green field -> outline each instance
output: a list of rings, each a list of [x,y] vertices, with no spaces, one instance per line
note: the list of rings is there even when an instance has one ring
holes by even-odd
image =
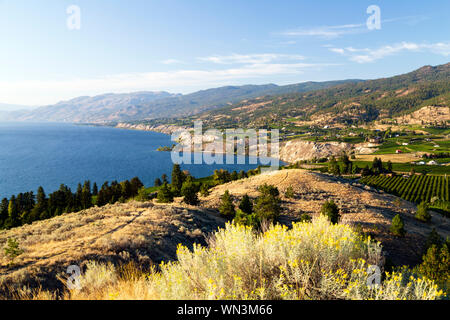
[[[449,180],[447,176],[416,175],[408,178],[401,176],[395,176],[391,177],[382,175],[372,176],[360,179],[361,183],[377,188],[400,197],[408,201],[416,203],[424,202],[433,204],[432,207],[441,208],[448,208],[450,199],[449,184]]]

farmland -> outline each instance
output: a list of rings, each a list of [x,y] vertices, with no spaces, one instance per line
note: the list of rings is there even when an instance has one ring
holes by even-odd
[[[450,199],[449,190],[449,180],[447,176],[415,175],[411,177],[397,176],[389,176],[379,175],[362,178],[360,182],[392,194],[394,194],[408,201],[416,203],[425,202],[431,204],[431,206],[448,212],[448,207]]]

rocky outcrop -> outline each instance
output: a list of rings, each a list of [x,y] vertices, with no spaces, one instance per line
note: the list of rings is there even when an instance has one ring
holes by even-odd
[[[352,149],[352,145],[347,143],[332,142],[322,143],[309,141],[299,140],[291,140],[280,146],[280,159],[287,162],[294,163],[298,161],[305,160],[309,160],[315,158],[319,158],[328,157],[334,155],[338,155],[344,151],[347,152]]]

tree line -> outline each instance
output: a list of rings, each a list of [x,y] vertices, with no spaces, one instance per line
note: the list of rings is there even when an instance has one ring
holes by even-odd
[[[31,223],[35,221],[47,219],[64,213],[75,212],[95,206],[102,206],[109,203],[122,202],[138,195],[139,191],[144,185],[137,177],[120,182],[114,181],[110,184],[106,181],[99,190],[95,182],[91,189],[91,183],[88,179],[83,185],[79,183],[74,193],[67,185],[61,184],[59,189],[47,196],[42,186],[38,188],[36,196],[32,191],[14,195],[9,199],[3,198],[0,204],[0,229],[8,229]]]

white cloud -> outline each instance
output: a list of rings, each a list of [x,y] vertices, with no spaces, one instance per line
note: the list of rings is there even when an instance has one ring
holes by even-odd
[[[167,65],[174,64],[178,64],[183,63],[182,61],[175,59],[167,59],[160,62],[162,62],[162,63]]]
[[[19,104],[39,105],[52,104],[61,100],[65,100],[84,95],[94,95],[109,92],[122,93],[127,92],[149,90],[153,91],[160,90],[167,90],[184,93],[210,87],[232,84],[241,81],[261,83],[267,77],[302,74],[305,70],[324,67],[332,64],[301,63],[292,59],[300,59],[300,56],[274,54],[274,55],[260,54],[262,55],[233,55],[233,58],[223,56],[211,61],[217,63],[228,64],[231,59],[238,64],[224,69],[212,68],[204,70],[198,69],[183,69],[171,71],[118,74],[84,79],[73,79],[61,81],[28,80],[18,82],[8,81],[0,82],[0,101],[5,102]],[[291,59],[282,63],[276,59]]]
[[[350,60],[359,63],[370,63],[388,56],[394,55],[403,52],[429,52],[440,55],[446,56],[450,56],[450,42],[442,42],[430,44],[419,44],[411,42],[403,42],[393,45],[387,45],[374,49],[366,48],[356,49],[352,47],[342,48],[329,48],[330,51],[343,55],[348,56]]]
[[[199,60],[212,63],[219,64],[256,64],[269,63],[274,61],[283,60],[304,60],[304,57],[300,55],[282,54],[273,54],[267,53],[265,54],[251,54],[245,55],[239,54],[235,54],[223,56],[215,56],[203,57],[199,58]]]
[[[325,38],[327,39],[336,38],[343,35],[360,33],[368,31],[365,24],[344,24],[346,25],[326,26],[313,27],[309,28],[303,27],[291,30],[288,30],[280,33],[281,35],[291,37],[307,36]]]

